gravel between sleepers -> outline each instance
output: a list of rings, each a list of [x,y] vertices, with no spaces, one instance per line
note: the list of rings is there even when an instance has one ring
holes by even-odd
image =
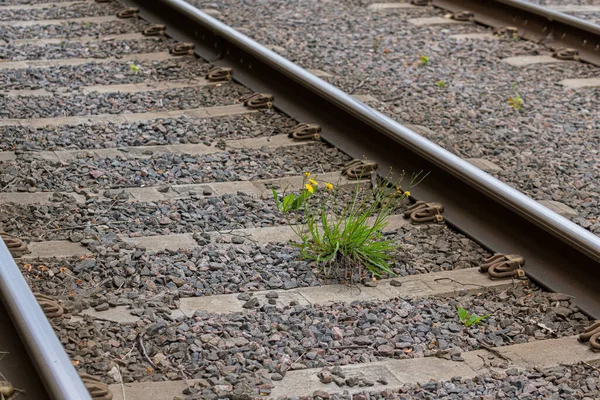
[[[82,65],[71,67],[64,66],[60,67],[23,69],[2,71],[3,81],[0,85],[0,90],[42,89],[48,89],[54,87],[70,87],[75,89],[81,86],[141,83],[151,80],[159,81],[193,79],[205,75],[211,66],[189,56],[170,59],[162,61],[146,62],[136,62],[135,54],[122,56],[124,61],[118,61],[98,64],[93,62]],[[137,72],[131,69],[132,63],[137,66]]]
[[[328,398],[332,400],[413,400],[420,399],[467,400],[476,399],[483,400],[506,399],[548,399],[552,400],[567,399],[575,399],[591,400],[600,398],[600,373],[596,367],[582,364],[569,366],[559,366],[545,369],[539,368],[522,370],[510,369],[505,372],[500,372],[484,375],[480,375],[472,379],[464,379],[457,377],[449,381],[437,382],[424,382],[419,385],[405,385],[399,390],[387,390],[377,393],[366,390],[362,393],[351,395],[347,394],[333,394]],[[319,395],[308,397],[287,397],[279,400],[324,400]],[[199,397],[188,396],[182,399],[199,399]]]
[[[0,184],[6,186],[4,191],[73,191],[79,188],[92,189],[101,189],[156,185],[171,183],[176,184],[235,181],[244,180],[268,179],[289,175],[298,175],[305,171],[319,171],[330,172],[339,170],[351,159],[336,148],[330,147],[324,143],[312,143],[307,145],[275,148],[264,148],[260,150],[238,149],[197,156],[183,154],[167,153],[153,155],[146,159],[128,159],[126,151],[121,158],[105,158],[89,155],[64,163],[37,159],[36,153],[21,153],[15,161],[0,163],[0,170],[6,171],[0,178]]]
[[[0,97],[0,117],[5,118],[25,119],[30,118],[45,118],[69,116],[84,116],[106,114],[139,113],[178,110],[230,105],[239,102],[239,97],[253,93],[248,88],[235,83],[231,82],[223,85],[194,87],[132,93],[103,93],[55,95],[51,97],[47,96],[20,96]]]
[[[392,358],[398,359],[431,356],[462,360],[460,352],[477,349],[482,345],[497,346],[572,335],[590,321],[569,302],[567,296],[544,293],[536,289],[517,287],[500,292],[492,291],[452,299],[440,298],[342,303],[314,306],[287,306],[280,308],[266,304],[251,312],[221,315],[199,312],[193,318],[169,316],[170,310],[175,308],[176,298],[172,295],[158,296],[141,290],[119,298],[118,292],[106,296],[94,294],[95,290],[59,271],[52,279],[69,281],[73,287],[70,293],[62,291],[63,305],[69,314],[90,307],[106,309],[119,304],[130,305],[133,314],[141,317],[140,323],[118,324],[86,317],[80,322],[70,322],[70,318],[52,320],[56,332],[73,360],[79,361],[78,367],[109,382],[115,379],[113,359],[120,359],[121,373],[125,382],[181,379],[182,368],[187,378],[204,379],[197,385],[206,399],[215,398],[213,391],[223,390],[221,384],[232,385],[227,391],[242,390],[241,381],[249,380],[250,391],[257,395],[256,384],[281,379],[282,364],[297,369],[369,362]],[[459,323],[456,311],[458,305],[480,315],[493,314],[480,325],[467,328]],[[32,272],[24,272],[35,290],[42,290],[48,272],[32,266]],[[157,367],[149,371],[146,367],[146,360],[136,344],[141,339],[148,355]],[[229,368],[219,369],[214,363],[221,360]],[[544,325],[553,330],[554,334],[539,326]],[[498,366],[507,365],[499,359]]]
[[[149,53],[163,51],[168,48],[170,41],[165,38],[161,38],[158,40],[148,40],[144,39],[130,40],[110,40],[99,42],[82,43],[65,41],[61,44],[29,45],[4,45],[0,50],[0,59],[13,61],[41,59],[84,58],[103,58],[112,57],[116,55],[122,55],[140,53]]]
[[[70,38],[92,36],[101,36],[140,32],[147,26],[147,23],[140,20],[132,19],[123,19],[123,20],[99,23],[75,22],[63,23],[55,25],[12,26],[2,26],[2,32],[3,38],[7,40],[24,39],[63,38],[63,37]]]
[[[199,143],[210,145],[219,140],[225,140],[287,134],[290,128],[298,123],[292,119],[271,109],[258,112],[246,115],[230,116],[213,118],[191,119],[185,117],[174,119],[163,119],[131,124],[115,124],[80,126],[63,126],[55,128],[34,128],[14,126],[0,128],[0,151],[17,150],[54,150],[111,148],[129,146]]]
[[[81,4],[77,4],[66,7],[50,7],[42,9],[30,9],[4,10],[0,6],[0,21],[20,21],[43,20],[63,19],[113,15],[123,8],[119,3],[115,2],[103,3],[89,2],[85,2]]]
[[[110,277],[115,286],[109,284],[101,287],[98,293],[106,293],[121,286],[125,290],[139,290],[140,279],[131,276],[133,270],[143,270],[142,276],[164,277],[155,281],[158,286],[145,288],[159,294],[167,290],[173,294],[184,296],[201,296],[275,289],[289,289],[337,282],[318,277],[309,262],[300,259],[297,248],[285,243],[256,244],[241,236],[211,238],[207,233],[198,233],[194,235],[199,248],[187,250],[156,252],[152,249],[134,248],[119,241],[115,229],[106,229],[104,225],[95,225],[67,231],[67,237],[86,244],[92,257],[84,259],[70,259],[59,261],[44,260],[31,263],[36,266],[41,263],[57,271],[62,266],[66,266],[73,271],[75,276],[92,285]],[[397,257],[390,267],[394,273],[391,277],[412,275],[443,270],[455,270],[479,266],[489,254],[474,242],[444,226],[422,228],[409,225],[388,236],[400,246]],[[0,224],[3,230],[10,232],[15,224],[4,220]],[[280,216],[271,216],[274,222],[280,223]],[[221,242],[227,238],[228,243]],[[198,230],[202,230],[199,222]]]
[[[508,40],[455,40],[451,34],[491,32],[474,24],[416,27],[407,21],[415,16],[412,11],[372,12],[365,8],[372,1],[356,1],[340,3],[310,1],[268,0],[260,3],[225,0],[212,1],[222,14],[221,20],[232,26],[243,28],[245,33],[263,44],[284,47],[284,56],[304,67],[320,69],[334,76],[327,80],[349,93],[369,93],[382,101],[381,110],[402,123],[425,125],[435,133],[427,138],[463,158],[486,158],[505,169],[498,177],[537,200],[558,200],[575,209],[580,215],[573,221],[600,235],[600,187],[596,182],[598,173],[597,154],[600,143],[600,120],[594,116],[600,111],[600,89],[568,90],[558,83],[564,79],[597,77],[598,67],[584,63],[570,62],[514,67],[502,62],[502,58],[520,55],[551,55],[550,50],[531,42]],[[524,101],[522,113],[512,109],[507,101],[518,93]],[[443,16],[445,12],[428,7],[429,16]],[[208,7],[209,1],[189,0],[197,7]],[[423,54],[429,57],[430,65],[426,66],[418,61]],[[440,81],[445,82],[445,89],[438,86]]]

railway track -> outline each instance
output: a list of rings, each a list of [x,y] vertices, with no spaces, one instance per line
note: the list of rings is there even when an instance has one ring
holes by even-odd
[[[336,79],[323,70],[306,71],[209,16],[229,19],[215,6],[198,9],[179,0],[104,2],[22,2],[11,0],[0,5],[0,83],[0,227],[17,263],[3,246],[0,292],[4,306],[0,335],[0,382],[3,397],[85,399],[89,390],[98,399],[386,398],[593,398],[599,396],[597,354],[580,334],[600,316],[598,289],[599,238],[476,168],[497,168],[484,159],[462,160],[423,138],[433,133],[424,125],[401,125],[360,101],[388,111],[371,95],[350,96],[316,78]],[[410,189],[412,200],[443,203],[443,216],[433,209],[434,223],[420,224],[403,217],[411,205],[404,201],[390,218],[385,234],[403,247],[392,266],[395,275],[348,286],[319,276],[288,242],[296,237],[273,202],[271,189],[299,188],[308,173],[324,182],[337,182],[342,195],[356,184],[344,171],[353,158],[375,160],[381,177],[389,170],[430,173],[422,183]],[[297,141],[288,135],[298,123],[319,123],[319,140]],[[495,253],[506,254],[490,259],[509,269],[509,279],[492,279],[480,270]],[[486,319],[469,327],[459,319],[458,306]],[[370,6],[369,13],[412,6],[400,6]],[[243,101],[256,92],[272,95]],[[379,180],[369,178],[363,185],[376,185]]]

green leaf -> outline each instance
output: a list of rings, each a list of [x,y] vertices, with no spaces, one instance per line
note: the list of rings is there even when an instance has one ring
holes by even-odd
[[[272,189],[272,192],[275,203],[279,211],[283,211],[282,204],[279,198],[279,196],[276,190],[274,189]]]
[[[457,310],[458,316],[461,322],[465,322],[469,317],[468,312],[463,308],[459,306]]]
[[[292,205],[294,201],[296,198],[296,194],[292,193],[289,194],[283,198],[283,212],[287,212],[292,209]]]

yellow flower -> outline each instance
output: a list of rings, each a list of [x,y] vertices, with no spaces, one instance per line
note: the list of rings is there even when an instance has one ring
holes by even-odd
[[[405,191],[404,194],[404,196],[409,197],[411,195],[410,191]]]
[[[314,180],[309,178],[308,180],[310,184],[314,186],[318,186],[318,182]]]
[[[306,190],[310,192],[310,193],[314,193],[314,189],[312,185],[308,184],[305,184],[305,186]]]
[[[330,183],[328,181],[325,185],[328,191],[329,189],[330,191],[333,190],[334,186]]]
[[[396,190],[398,194],[399,193],[402,194],[402,190],[401,186],[396,186]]]
[[[311,174],[310,172],[304,172],[304,176],[308,178]]]

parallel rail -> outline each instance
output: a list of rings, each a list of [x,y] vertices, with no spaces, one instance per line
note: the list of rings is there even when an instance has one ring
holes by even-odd
[[[233,68],[235,80],[257,92],[268,92],[275,96],[274,107],[302,122],[317,122],[323,127],[322,138],[355,158],[367,157],[378,162],[381,171],[430,171],[427,179],[414,190],[414,198],[444,203],[447,222],[491,251],[525,256],[526,261],[525,270],[530,278],[545,288],[573,296],[582,311],[595,318],[600,318],[600,292],[596,289],[600,278],[600,238],[575,224],[391,119],[367,106],[254,41],[181,0],[122,0],[129,6],[140,8],[140,16],[151,22],[166,25],[168,35],[178,40],[195,43],[195,53],[216,65]]]

